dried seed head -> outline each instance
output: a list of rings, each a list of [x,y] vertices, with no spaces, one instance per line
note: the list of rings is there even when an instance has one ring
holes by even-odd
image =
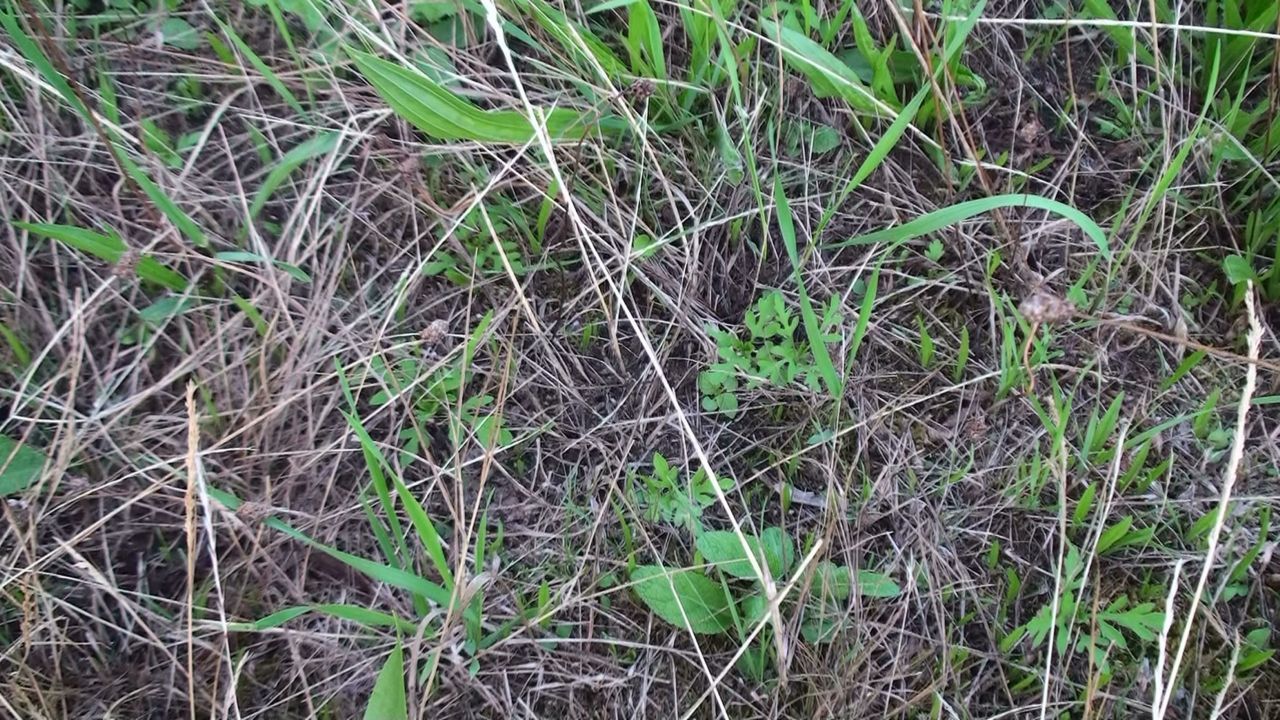
[[[974,441],[981,439],[988,431],[988,426],[985,413],[981,412],[973,412],[964,424],[963,430],[964,434],[969,440]]]
[[[255,525],[262,522],[275,514],[273,508],[269,505],[262,503],[251,501],[245,501],[240,506],[235,513],[240,520],[250,525]]]
[[[1022,314],[1032,323],[1043,324],[1050,324],[1064,321],[1070,319],[1075,311],[1074,307],[1066,300],[1050,292],[1043,290],[1037,290],[1023,300],[1019,308]]]
[[[627,91],[632,98],[637,101],[642,101],[646,100],[656,92],[656,86],[652,80],[641,78],[632,82]]]
[[[443,319],[435,319],[421,332],[421,341],[425,346],[430,347],[437,345],[445,339],[448,333],[449,326],[447,321]]]
[[[141,253],[135,249],[129,247],[121,256],[112,268],[112,275],[120,279],[128,279],[133,277],[138,263],[141,258]]]

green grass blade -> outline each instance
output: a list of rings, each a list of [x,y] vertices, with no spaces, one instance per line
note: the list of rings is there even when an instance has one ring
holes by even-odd
[[[776,42],[788,64],[807,78],[815,94],[820,98],[839,97],[844,100],[855,110],[869,114],[897,116],[896,109],[875,96],[851,68],[820,45],[800,32],[773,20],[761,21],[761,30],[764,35]]]
[[[354,622],[366,627],[394,627],[402,632],[413,633],[417,632],[417,624],[390,614],[354,605],[332,603],[330,604],[299,605],[286,608],[252,622],[228,623],[228,629],[235,632],[260,632],[281,627],[296,618],[309,613],[319,613]]]
[[[1129,247],[1136,241],[1157,204],[1164,198],[1170,186],[1181,170],[1193,147],[1200,146],[1198,141],[1206,117],[1214,104],[1221,57],[1220,44],[1215,44],[1208,91],[1205,96],[1204,104],[1194,126],[1176,154],[1162,173],[1148,195],[1147,200],[1130,234]]]
[[[341,136],[339,132],[326,132],[305,141],[287,151],[274,165],[255,194],[249,208],[249,219],[256,218],[272,195],[288,178],[293,172],[307,162],[332,152],[336,147]]]
[[[404,67],[358,51],[348,50],[357,67],[378,93],[397,114],[426,134],[440,140],[467,140],[479,142],[524,144],[534,141],[534,131],[529,119],[521,112],[502,110],[481,110],[414,69]],[[565,108],[542,112],[551,139],[579,138],[591,127],[581,114]]]
[[[203,231],[149,176],[128,154],[128,149],[114,138],[107,138],[116,148],[115,156],[122,165],[122,169],[180,231],[199,247],[208,247],[208,241]],[[93,125],[91,112],[80,100],[67,80],[55,68],[41,48],[26,33],[13,15],[8,11],[0,13],[0,23],[23,55],[30,61],[64,101],[68,104],[88,122]]]
[[[267,83],[289,106],[296,113],[301,116],[307,115],[304,109],[296,97],[277,75],[243,40],[230,25],[214,15],[213,18],[225,35],[232,43],[240,53],[261,75]]]
[[[347,565],[357,571],[376,581],[420,595],[444,607],[449,607],[452,595],[439,585],[407,571],[350,554],[318,541],[275,517],[265,520],[265,525],[305,544]],[[243,503],[232,494],[210,486],[208,490],[210,496],[234,512]]]
[[[876,299],[879,275],[881,271],[881,264],[877,263],[866,285],[863,298],[860,306],[858,318],[853,331],[849,349],[847,355],[846,368],[851,368],[865,335]]]
[[[830,204],[817,225],[814,235],[819,238],[830,220],[852,192],[888,157],[915,118],[924,102],[932,96],[932,87],[926,83],[897,116],[869,152],[854,174],[842,189],[837,201]],[[939,77],[943,70],[959,52],[980,17],[987,0],[980,0],[959,26],[944,50],[943,59],[935,72],[935,77]]]
[[[931,212],[903,224],[866,234],[828,245],[828,249],[884,243],[895,246],[919,236],[936,231],[975,216],[995,209],[1025,207],[1040,209],[1059,215],[1075,223],[1094,242],[1105,257],[1110,257],[1110,249],[1105,233],[1092,219],[1082,212],[1068,205],[1042,196],[1030,194],[1011,194],[990,197],[960,203]]]
[[[54,224],[39,224],[15,222],[14,226],[60,242],[72,248],[93,256],[105,262],[118,263],[128,249],[122,238],[114,233],[106,235],[74,226]],[[147,255],[143,255],[137,262],[135,270],[138,276],[145,280],[177,292],[184,292],[189,284],[185,277]]]
[[[364,720],[408,720],[408,710],[405,683],[405,673],[401,643],[398,639],[378,675],[363,716]]]
[[[118,156],[126,172],[142,189],[147,196],[161,211],[172,224],[197,247],[206,248],[210,246],[207,236],[197,223],[161,188],[151,178],[132,158],[118,142],[119,151]]]
[[[312,280],[309,274],[304,270],[296,265],[266,257],[257,253],[246,251],[224,251],[215,254],[214,259],[225,262],[241,262],[254,263],[274,266],[304,284],[310,284]]]
[[[43,78],[52,86],[59,96],[87,121],[90,115],[89,109],[83,104],[63,75],[54,68],[50,60],[36,42],[27,34],[18,20],[9,10],[14,5],[7,3],[8,7],[0,15],[0,26],[3,26],[8,37],[27,60],[32,63]]]
[[[443,579],[446,588],[453,588],[454,578],[446,559],[440,537],[432,521],[419,501],[410,491],[398,475],[392,473],[391,477],[395,490],[430,558]],[[344,413],[353,430],[360,438],[363,446],[368,436],[358,418],[351,414]],[[385,465],[385,459],[370,438],[367,445],[373,448],[372,453],[377,463]]]
[[[801,265],[792,215],[779,177],[775,175],[774,190],[774,199],[777,207],[779,228],[793,269],[793,276],[796,282],[802,318],[813,357],[829,393],[834,398],[839,398],[842,394],[842,383],[828,352],[820,324],[804,285]]]

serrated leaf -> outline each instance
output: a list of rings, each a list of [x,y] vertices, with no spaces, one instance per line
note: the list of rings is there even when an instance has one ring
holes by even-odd
[[[663,567],[646,565],[637,567],[630,575],[637,595],[659,617],[671,624],[697,633],[710,634],[722,633],[731,626],[731,615],[729,601],[721,585],[692,570],[669,570]]]
[[[0,434],[0,497],[18,493],[33,485],[39,478],[47,459],[45,455],[26,444],[20,442]]]
[[[407,720],[408,714],[403,657],[403,650],[398,639],[396,645],[389,655],[378,675],[363,716],[364,720]]]

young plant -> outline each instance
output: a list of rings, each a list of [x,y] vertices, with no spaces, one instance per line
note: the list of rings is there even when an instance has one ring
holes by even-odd
[[[1099,604],[1095,616],[1092,603],[1085,597],[1084,561],[1075,545],[1068,543],[1063,565],[1063,578],[1055,625],[1052,600],[1044,604],[1030,621],[1011,632],[1000,645],[1007,652],[1025,637],[1029,637],[1033,650],[1043,645],[1050,632],[1054,628],[1055,649],[1060,657],[1069,650],[1092,653],[1094,662],[1101,668],[1108,668],[1106,660],[1114,650],[1129,648],[1126,634],[1144,642],[1153,641],[1162,628],[1164,616],[1151,601],[1130,606],[1130,599],[1124,595],[1117,596],[1104,606]],[[1096,626],[1096,637],[1090,632],[1091,626]],[[1078,631],[1074,644],[1072,636]]]
[[[743,336],[709,327],[708,332],[716,341],[719,360],[699,374],[699,387],[703,396],[702,405],[707,412],[719,412],[731,417],[735,416],[739,406],[737,394],[740,388],[753,389],[766,385],[785,387],[800,383],[816,393],[822,389],[823,374],[808,341],[796,338],[801,318],[791,311],[781,291],[775,290],[764,295],[743,317],[748,336]],[[835,331],[843,321],[837,297],[832,297],[820,321],[820,331],[824,344],[839,342],[839,335]]]
[[[401,393],[407,393],[414,408],[416,423],[401,430],[402,464],[410,463],[427,441],[422,429],[444,419],[450,443],[455,450],[461,448],[468,438],[476,438],[484,448],[505,447],[514,443],[514,435],[504,427],[501,414],[492,409],[496,399],[490,394],[467,394],[469,365],[491,319],[487,314],[476,327],[461,357],[438,367],[416,357],[404,357],[392,366],[380,357],[373,357],[370,367],[388,388],[373,395],[369,402],[376,406],[385,405]]]
[[[687,483],[681,481],[679,469],[671,466],[662,454],[655,452],[652,459],[652,473],[645,475],[631,474],[628,479],[629,494],[637,507],[641,509],[646,520],[653,522],[664,522],[683,527],[696,534],[701,531],[701,517],[704,510],[715,502],[716,496],[712,481],[702,468],[697,469]],[[718,481],[723,492],[733,488],[733,479],[724,475]]]

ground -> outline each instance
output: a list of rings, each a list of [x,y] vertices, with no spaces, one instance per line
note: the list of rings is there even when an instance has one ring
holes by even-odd
[[[1273,331],[1280,294],[1280,137],[1277,5],[1269,1],[986,3],[632,2],[252,0],[248,3],[8,0],[0,10],[0,202],[8,220],[0,248],[0,713],[16,718],[809,718],[1280,718],[1280,562],[1271,515],[1280,500],[1280,346]]]

